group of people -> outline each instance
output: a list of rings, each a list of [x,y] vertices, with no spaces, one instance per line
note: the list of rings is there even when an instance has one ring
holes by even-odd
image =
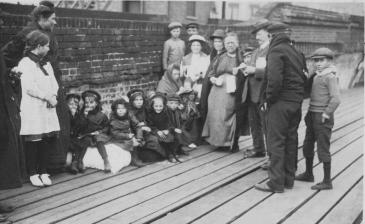
[[[187,42],[180,39],[182,24],[174,21],[167,26],[172,37],[165,42],[163,49],[163,75],[155,91],[131,90],[125,98],[115,100],[111,106],[111,112],[108,116],[102,111],[100,94],[93,90],[84,91],[81,95],[73,93],[67,95],[62,85],[57,57],[58,42],[52,30],[57,21],[54,6],[50,1],[43,1],[31,12],[32,21],[7,44],[2,47],[0,58],[1,71],[0,78],[0,124],[0,185],[1,189],[19,187],[28,179],[32,185],[40,187],[52,185],[50,172],[64,167],[67,152],[72,155],[71,163],[67,170],[74,174],[85,171],[85,167],[94,167],[110,172],[131,164],[138,167],[157,161],[183,162],[183,156],[199,145],[208,144],[221,150],[235,152],[239,151],[238,137],[252,135],[253,147],[251,152],[245,152],[247,157],[268,157],[266,165],[270,179],[266,182],[254,186],[259,190],[279,193],[294,187],[294,180],[314,182],[313,169],[314,144],[317,143],[318,156],[324,167],[324,180],[311,188],[315,190],[332,189],[331,172],[330,138],[334,122],[334,112],[340,103],[338,81],[333,61],[335,55],[329,48],[318,48],[311,56],[316,67],[316,73],[309,77],[305,57],[295,47],[290,37],[292,31],[288,25],[280,22],[259,21],[252,31],[259,45],[258,49],[248,48],[241,52],[238,34],[218,29],[210,37],[212,44],[211,50],[203,36],[199,35],[197,23],[188,24],[187,30],[189,37]],[[302,102],[307,90],[310,94],[310,104],[305,120],[307,128],[303,148],[307,171],[296,176],[298,144],[297,130],[301,120]],[[14,210],[11,206],[0,205],[0,214]],[[6,217],[1,215],[0,222],[6,222]]]

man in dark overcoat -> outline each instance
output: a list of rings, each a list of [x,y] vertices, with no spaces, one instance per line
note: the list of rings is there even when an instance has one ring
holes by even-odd
[[[10,42],[5,45],[2,49],[4,53],[5,61],[8,70],[10,70],[18,65],[19,61],[22,59],[25,46],[25,41],[26,35],[35,30],[38,30],[48,35],[50,39],[50,50],[44,59],[50,62],[54,71],[54,74],[58,82],[59,87],[58,96],[58,103],[56,107],[60,125],[60,134],[55,146],[50,152],[49,168],[53,170],[57,170],[64,167],[67,151],[70,141],[70,119],[66,102],[66,92],[61,80],[61,72],[59,68],[58,53],[58,43],[55,35],[53,31],[54,27],[56,24],[56,16],[53,3],[46,1],[41,1],[39,6],[33,9],[31,16],[31,22],[16,35],[12,39]],[[21,100],[21,91],[18,87],[16,91],[19,96],[19,100]]]
[[[254,185],[257,190],[280,193],[284,191],[284,188],[289,189],[293,189],[296,167],[296,159],[298,147],[298,135],[297,131],[301,118],[301,107],[304,96],[304,88],[306,80],[306,76],[304,72],[306,67],[303,55],[294,48],[289,37],[290,29],[288,25],[278,22],[273,23],[267,28],[272,36],[267,57],[267,64],[266,71],[270,75],[266,75],[265,102],[263,107],[267,110],[267,144],[270,161],[270,165],[268,170],[269,180],[263,183]]]

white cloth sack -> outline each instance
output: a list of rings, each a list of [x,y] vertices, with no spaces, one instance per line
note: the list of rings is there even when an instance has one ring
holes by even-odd
[[[236,76],[231,75],[227,75],[226,78],[226,92],[229,93],[234,93],[236,90]]]
[[[111,173],[115,173],[119,172],[122,168],[129,166],[131,162],[131,156],[130,152],[125,150],[114,144],[110,143],[105,145],[105,147],[111,167]],[[104,170],[104,162],[99,153],[97,148],[95,147],[88,147],[87,151],[83,159],[84,166],[88,168],[93,168],[95,169]]]

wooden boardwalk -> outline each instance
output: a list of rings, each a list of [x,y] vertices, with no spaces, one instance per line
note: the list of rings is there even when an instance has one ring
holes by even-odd
[[[99,171],[89,170],[84,174],[80,175],[63,174],[53,177],[54,186],[40,189],[27,185],[18,189],[0,191],[0,202],[7,202],[16,206],[17,210],[8,216],[16,223],[29,223],[33,224],[52,223],[68,223],[72,224],[95,223],[109,224],[140,223],[168,224],[191,223],[197,224],[250,223],[276,223],[293,224],[328,223],[335,224],[358,223],[362,222],[363,170],[363,122],[364,108],[363,87],[342,92],[342,103],[336,113],[331,149],[333,165],[332,172],[334,189],[330,191],[314,191],[309,188],[313,183],[295,182],[294,188],[282,194],[265,193],[253,189],[253,184],[267,180],[267,173],[259,168],[265,159],[243,159],[243,152],[231,153],[215,151],[208,146],[200,147],[190,153],[180,165],[166,162],[157,163],[141,168],[128,167],[116,174],[105,174]],[[321,180],[323,174],[322,167],[317,158],[314,162],[314,174],[317,181]],[[299,130],[299,146],[303,143],[305,128],[304,122],[301,122]],[[298,172],[303,172],[305,165],[301,148],[299,154]],[[240,143],[241,148],[251,148],[251,138],[243,138]],[[307,110],[308,100],[303,105],[303,118]]]

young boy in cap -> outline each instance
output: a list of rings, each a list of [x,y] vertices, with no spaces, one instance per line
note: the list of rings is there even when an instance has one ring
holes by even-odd
[[[324,173],[324,177],[323,181],[311,187],[314,190],[321,190],[332,189],[331,174],[331,167],[330,140],[334,123],[334,113],[336,109],[340,104],[338,80],[336,73],[336,69],[333,63],[334,52],[327,48],[320,48],[315,51],[311,57],[316,68],[316,72],[313,77],[313,81],[310,96],[310,101],[309,110],[305,118],[305,122],[307,127],[303,148],[303,153],[306,160],[306,171],[303,173],[296,176],[296,180],[308,182],[314,182],[313,169],[314,143],[317,142],[317,150],[319,161],[323,163]]]
[[[166,41],[165,40],[163,51],[163,67],[164,71],[167,70],[168,66],[175,63],[180,64],[181,61],[185,53],[185,42],[179,38],[181,32],[182,24],[178,22],[171,22],[168,26],[171,36],[171,38]]]

